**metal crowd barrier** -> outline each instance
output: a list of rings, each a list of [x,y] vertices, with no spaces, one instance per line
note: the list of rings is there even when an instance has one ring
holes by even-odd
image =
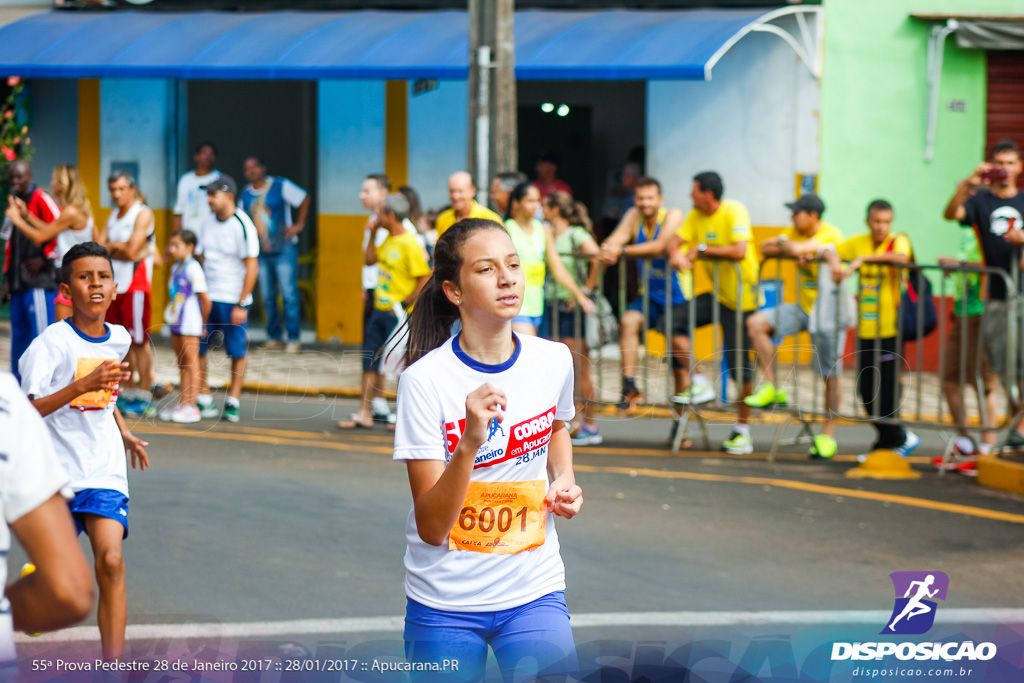
[[[828,411],[821,395],[822,382],[813,368],[802,369],[799,359],[799,347],[794,347],[792,368],[788,376],[793,387],[787,418],[779,425],[768,458],[773,460],[780,446],[806,443],[813,439],[811,424],[831,418],[899,425],[906,428],[947,430],[952,428],[969,433],[1001,430],[1011,425],[1020,397],[1020,379],[1014,360],[1019,353],[1020,297],[1010,275],[999,269],[969,265],[953,266],[907,264],[895,265],[863,264],[857,275],[856,293],[864,292],[863,279],[868,276],[876,280],[880,289],[887,273],[899,278],[899,287],[893,292],[896,298],[894,347],[897,358],[892,400],[896,415],[882,416],[881,396],[872,402],[875,409],[865,415],[861,410],[858,387],[854,387],[854,411],[844,412],[837,396],[833,403],[838,410]],[[1002,279],[1007,286],[1010,319],[1007,325],[1006,372],[1000,379],[1005,392],[1004,420],[996,425],[987,413],[982,369],[984,352],[968,358],[969,342],[974,341],[979,352],[985,349],[980,327],[975,340],[969,339],[971,316],[965,315],[970,275]],[[953,330],[960,340],[958,388],[963,419],[947,423],[943,380],[949,363],[954,361],[949,357],[950,333],[948,296],[957,293],[964,304],[959,317],[959,330]],[[914,369],[910,370],[904,353],[903,302],[904,278],[913,285],[920,299],[914,324],[917,339]],[[936,376],[939,391],[935,415],[922,413],[925,390],[925,339],[938,334],[938,369]],[[927,292],[924,283],[926,273],[936,274],[939,286],[931,292],[937,299],[936,309],[937,327],[930,335],[924,335],[927,311],[920,298]],[[849,282],[845,281],[840,287],[831,287],[827,294],[836,297],[830,306],[815,305],[816,329],[822,329],[821,310],[829,308],[836,312],[832,327],[834,344],[838,342],[842,298]],[[978,404],[979,424],[974,426],[968,419],[967,385],[971,362]],[[872,367],[879,369],[882,355],[880,315],[875,314],[875,335],[871,340]],[[776,276],[761,281],[774,281],[777,292],[782,293],[782,262],[796,260],[790,257],[772,257],[762,262],[762,272],[770,260],[777,263]],[[800,400],[801,371],[811,373],[812,398],[809,405]],[[859,336],[859,325],[865,311],[865,297],[857,296],[855,324],[846,332]],[[831,281],[829,264],[819,260],[818,297],[823,297],[819,283]],[[795,439],[783,440],[785,430],[795,422],[800,422],[801,430]],[[795,291],[797,302],[807,277],[798,267]],[[961,274],[960,292],[950,292],[948,275]],[[913,388],[913,411],[905,411],[904,391]],[[777,351],[770,361],[776,365],[777,384],[781,384]],[[947,442],[944,459],[952,452],[955,437]],[[875,383],[876,397],[882,383],[880,375]],[[880,297],[876,308],[880,311]]]
[[[778,343],[770,361],[775,366],[776,388],[789,388],[789,404],[774,407],[785,415],[778,427],[767,459],[773,461],[780,447],[810,442],[813,438],[812,426],[830,418],[895,424],[914,429],[960,430],[972,434],[1000,430],[1016,425],[1021,397],[1021,369],[1024,365],[1021,325],[1024,302],[1020,294],[1020,268],[1009,274],[999,269],[970,265],[950,266],[907,264],[893,265],[863,264],[853,285],[849,279],[822,292],[821,283],[831,284],[829,263],[813,258],[818,265],[817,296],[834,296],[831,307],[816,305],[812,310],[816,329],[823,329],[822,309],[830,308],[834,356],[842,363],[845,348],[838,348],[838,329],[857,336],[865,299],[858,295],[853,325],[847,328],[840,321],[843,292],[860,292],[865,273],[883,282],[885,270],[898,272],[901,286],[895,293],[897,374],[892,397],[897,413],[891,417],[881,416],[881,400],[875,400],[873,412],[865,414],[856,387],[842,396],[854,396],[853,409],[844,411],[840,395],[833,396],[834,411],[828,411],[823,382],[811,364],[801,365],[799,344],[793,344],[791,367],[785,379],[779,369]],[[966,302],[970,275],[1003,280],[1007,290],[1008,320],[1005,371],[1000,380],[1005,393],[1004,420],[995,425],[986,411],[981,352],[968,359],[970,318],[963,307],[956,333],[960,336],[959,391],[964,420],[949,422],[941,387],[949,359],[950,311],[950,275],[960,274],[960,300]],[[697,306],[685,303],[690,344],[688,359],[691,381],[701,362],[710,362],[716,368],[709,376],[728,379],[726,364],[736,368],[741,381],[745,355],[753,350],[743,346],[745,320],[742,314],[743,284],[738,261],[701,257],[711,262],[712,358],[698,360],[695,339]],[[663,398],[651,391],[650,363],[637,358],[637,385],[644,394],[646,406],[669,407],[678,412],[672,438],[673,454],[677,454],[692,422],[698,426],[706,451],[712,449],[705,425],[710,418],[738,407],[738,401],[728,401],[727,381],[712,381],[717,399],[709,404],[681,406],[674,402],[672,329],[675,307],[667,305],[658,330],[665,338],[664,376],[665,382]],[[924,414],[923,397],[926,389],[925,354],[925,306],[917,305],[915,370],[910,370],[903,354],[904,344],[902,328],[904,279],[911,282],[918,293],[925,294],[924,279],[927,273],[936,275],[932,295],[937,298],[936,307],[939,362],[936,376],[940,393],[935,415]],[[803,268],[795,267],[795,277],[784,278],[784,268],[797,265],[794,257],[779,256],[763,259],[756,297],[760,303],[763,289],[775,289],[775,325],[777,329],[782,303],[799,304],[800,293],[809,279]],[[737,285],[736,346],[734,358],[723,359],[719,292],[722,268],[734,268]],[[637,349],[644,347],[650,308],[651,258],[623,257],[619,259],[618,319],[627,309],[627,259],[638,261],[638,291],[643,317]],[[594,361],[596,402],[606,404],[618,402],[600,399],[606,394],[605,377],[608,360],[602,352]],[[971,362],[978,401],[979,425],[968,420],[967,384]],[[575,343],[585,338],[584,319],[578,306],[573,309]],[[881,357],[881,325],[875,325],[872,365],[878,369]],[[556,303],[548,300],[553,336],[558,336],[560,312]],[[603,268],[599,263],[599,275],[593,295],[595,302],[605,294]],[[913,410],[905,412],[904,389],[913,388]],[[798,422],[801,429],[795,438],[784,439],[787,428]],[[671,302],[672,277],[665,277],[665,302]],[[804,373],[810,373],[810,401],[806,401],[806,384],[800,381]],[[775,276],[763,275],[769,262],[776,264]],[[576,253],[565,255],[591,262],[594,257]],[[601,337],[599,346],[620,341]],[[947,444],[946,457],[952,452],[954,437]],[[621,365],[616,362],[615,378],[621,378]],[[754,358],[755,376],[760,376],[758,359]],[[978,349],[986,348],[979,332]]]

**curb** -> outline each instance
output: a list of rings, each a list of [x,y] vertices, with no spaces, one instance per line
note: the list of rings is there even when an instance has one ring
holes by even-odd
[[[984,486],[1014,493],[1024,496],[1024,464],[1003,459],[991,454],[979,457],[977,482]]]

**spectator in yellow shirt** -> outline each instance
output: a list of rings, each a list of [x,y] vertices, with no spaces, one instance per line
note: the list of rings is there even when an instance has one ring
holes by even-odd
[[[745,321],[757,307],[756,295],[759,271],[755,249],[750,243],[752,234],[749,214],[745,206],[736,200],[722,200],[724,188],[720,176],[714,172],[704,172],[694,176],[691,194],[693,207],[683,224],[671,238],[668,250],[672,267],[678,270],[690,270],[699,259],[717,287],[715,294],[718,304],[726,357],[734,380],[740,388],[739,419],[730,437],[721,446],[729,454],[747,454],[753,451],[749,428],[750,407],[742,401],[751,394],[754,371],[749,356],[751,346]],[[697,328],[712,323],[714,299],[710,293],[705,293],[688,302],[687,306],[696,306],[695,321]],[[689,248],[685,251],[680,250],[684,243]]]
[[[379,353],[398,323],[398,314],[410,308],[428,279],[431,271],[427,262],[425,252],[413,233],[407,230],[404,223],[409,211],[409,202],[402,193],[387,194],[378,215],[380,225],[388,231],[388,236],[381,245],[367,244],[364,256],[365,265],[379,265],[378,283],[374,291],[374,310],[364,334],[362,350],[363,360],[362,399],[360,409],[348,419],[338,423],[338,429],[372,428],[374,423],[372,398],[384,389],[384,377],[381,372],[382,358]]]
[[[477,193],[477,189],[470,174],[464,171],[460,171],[451,175],[448,180],[449,196],[451,207],[439,214],[435,222],[435,227],[438,239],[448,229],[458,221],[468,218],[485,218],[503,225],[503,219],[489,209],[477,203],[474,198]]]
[[[889,449],[904,457],[920,445],[920,438],[898,423],[900,402],[897,364],[901,362],[900,351],[897,347],[897,312],[900,303],[902,278],[898,265],[908,263],[911,257],[911,245],[905,234],[892,234],[893,208],[889,202],[879,199],[871,202],[867,210],[868,233],[847,240],[838,246],[838,255],[826,251],[825,256],[832,266],[833,278],[838,283],[855,272],[859,273],[857,367],[858,391],[878,436],[871,450]],[[844,267],[839,263],[839,259],[850,261]],[[881,423],[877,420],[892,420],[892,423]]]
[[[746,405],[762,408],[776,403],[787,404],[787,395],[782,388],[775,385],[776,380],[772,336],[785,337],[809,331],[813,306],[817,297],[818,271],[816,263],[811,261],[819,256],[828,245],[837,245],[843,241],[842,233],[834,226],[821,220],[826,206],[816,194],[805,194],[795,202],[786,204],[792,213],[793,225],[780,235],[760,244],[763,257],[789,256],[801,259],[798,277],[798,303],[778,303],[775,307],[754,313],[747,321],[747,329],[758,360],[764,372],[764,382],[758,391],[745,399]],[[830,458],[838,451],[835,439],[836,420],[833,416],[838,409],[839,379],[842,369],[840,355],[845,347],[846,330],[819,330],[811,334],[816,370],[825,383],[825,404],[829,417],[824,424],[823,433],[815,437],[810,453],[812,457]]]

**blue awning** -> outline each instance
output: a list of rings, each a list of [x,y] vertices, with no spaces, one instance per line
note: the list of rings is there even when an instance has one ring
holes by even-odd
[[[374,79],[403,78],[463,79],[468,74],[468,18],[463,11],[408,12],[392,11],[322,12],[287,11],[268,13],[213,12],[173,13],[133,11],[50,11],[0,27],[0,74],[28,77],[75,78],[98,77],[159,77],[193,79]],[[523,80],[706,79],[714,63],[738,38],[776,15],[800,10],[789,8],[775,11],[722,9],[663,11],[620,10],[589,12],[528,10],[515,13],[516,77]]]

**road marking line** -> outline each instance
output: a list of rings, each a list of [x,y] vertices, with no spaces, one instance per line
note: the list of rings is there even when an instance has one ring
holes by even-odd
[[[350,440],[380,443],[393,444],[393,436],[365,434],[347,434],[344,441],[338,438],[340,434],[321,432],[250,427],[233,427],[225,428],[218,426],[217,430],[200,431],[188,428],[166,427],[140,423],[132,430],[139,433],[193,436],[197,434],[206,434],[215,433],[240,437],[251,435],[261,435],[281,437],[292,437],[314,441],[308,445],[319,447],[324,443],[346,443]],[[582,447],[574,451],[577,456],[584,456],[588,454],[605,455],[629,455],[667,457],[671,456],[670,449],[640,448],[591,447]],[[715,458],[726,457],[730,460],[764,460],[768,455],[760,453],[727,456],[717,451],[681,451],[678,457],[685,458]],[[775,460],[808,461],[807,456],[803,454],[778,454]],[[837,455],[830,459],[834,462],[853,462],[857,457],[852,455],[847,456]],[[921,463],[929,462],[931,458],[912,456],[907,458],[908,462]]]
[[[813,625],[883,624],[891,615],[891,611],[871,610],[797,610],[756,612],[728,611],[635,612],[575,614],[570,617],[573,628],[641,626],[718,627],[745,625]],[[219,638],[248,638],[290,635],[317,635],[357,633],[403,632],[404,616],[382,617],[315,619],[229,623],[204,623],[127,625],[126,641],[169,639]],[[1024,609],[1008,608],[944,608],[936,614],[935,623],[955,624],[1024,624]],[[99,642],[99,632],[96,626],[79,626],[31,638],[23,634],[15,634],[15,642],[23,643]]]
[[[213,431],[200,431],[184,429],[164,429],[147,427],[140,429],[133,429],[134,433],[138,434],[179,436],[260,443],[271,445],[283,445],[326,449],[332,450],[382,453],[393,453],[393,447],[381,447],[365,445],[355,445],[342,442],[326,440],[302,440],[252,434],[242,434]]]
[[[893,503],[933,510],[957,513],[1000,521],[1024,524],[1024,515],[1000,512],[988,509],[897,495],[814,484],[791,480],[757,477],[662,471],[623,467],[605,467],[574,464],[575,471],[646,476],[659,478],[751,484],[761,486],[770,486],[831,495]]]

